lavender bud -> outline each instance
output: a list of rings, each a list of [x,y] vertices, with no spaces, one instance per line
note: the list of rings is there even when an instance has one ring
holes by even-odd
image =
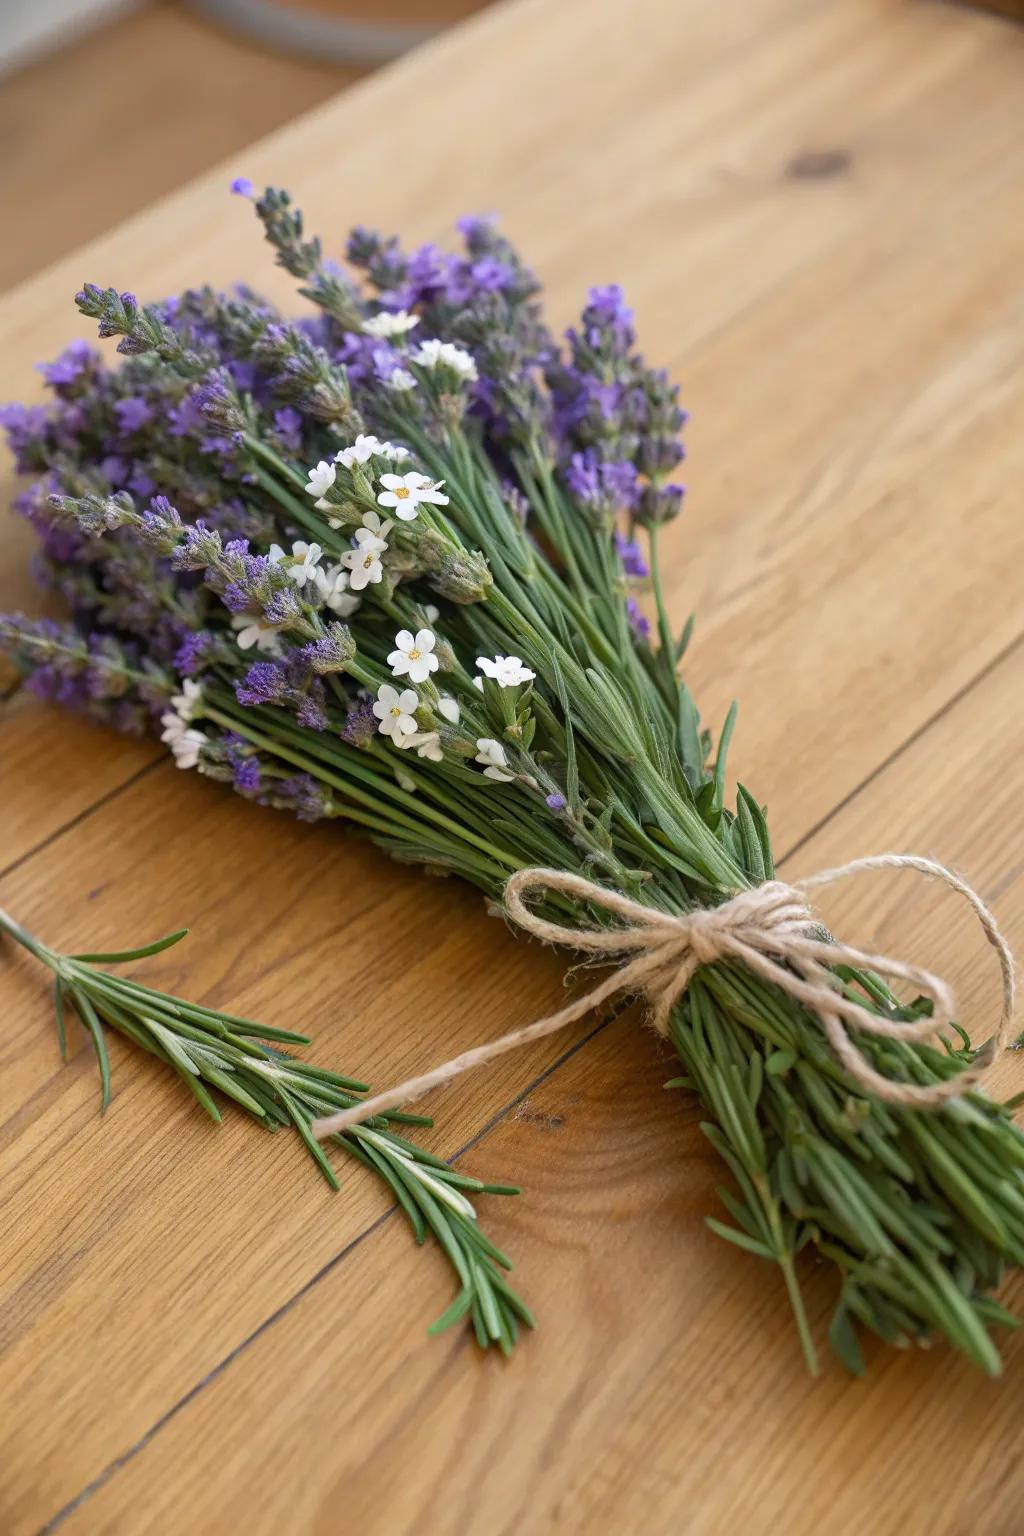
[[[303,648],[299,654],[314,673],[325,674],[344,671],[356,653],[356,646],[348,626],[333,621],[320,638]]]
[[[61,517],[74,522],[84,533],[95,538],[124,526],[138,526],[141,520],[135,511],[133,499],[127,492],[120,491],[109,498],[91,494],[80,497],[74,497],[53,493],[47,499],[49,504]]]
[[[430,585],[441,596],[459,604],[466,604],[484,601],[493,581],[486,559],[480,551],[462,551],[446,546],[445,552],[440,558],[429,578]]]

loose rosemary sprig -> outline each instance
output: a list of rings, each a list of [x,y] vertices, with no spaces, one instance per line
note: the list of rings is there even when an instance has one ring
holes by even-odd
[[[145,959],[177,944],[188,932],[182,929],[140,948],[100,953],[61,954],[47,947],[0,908],[0,932],[6,932],[52,972],[56,1023],[62,1059],[67,1060],[66,1010],[71,1006],[92,1039],[99,1066],[103,1109],[111,1102],[111,1075],[104,1026],[110,1026],[170,1066],[215,1122],[223,1118],[212,1090],[219,1091],[272,1131],[292,1125],[333,1190],[340,1184],[322,1145],[309,1130],[314,1118],[358,1102],[369,1086],[336,1072],[298,1060],[280,1047],[309,1045],[308,1037],[176,997],[98,967]],[[469,1194],[518,1194],[516,1186],[485,1183],[465,1175],[393,1130],[395,1124],[429,1126],[428,1117],[394,1111],[331,1139],[384,1180],[405,1214],[420,1245],[432,1232],[461,1282],[456,1298],[428,1331],[435,1335],[469,1316],[480,1347],[496,1344],[510,1354],[521,1323],[534,1327],[532,1313],[504,1278],[512,1262],[480,1229]]]

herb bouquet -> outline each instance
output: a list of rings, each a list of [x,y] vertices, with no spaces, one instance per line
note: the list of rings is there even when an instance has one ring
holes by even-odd
[[[123,730],[157,730],[176,760],[265,805],[355,825],[398,858],[471,881],[498,903],[514,875],[542,898],[527,911],[519,884],[514,915],[524,927],[630,963],[598,991],[646,993],[709,1117],[704,1131],[734,1175],[715,1232],[781,1268],[808,1364],[816,1362],[794,1261],[808,1243],[838,1271],[831,1344],[853,1370],[863,1369],[855,1323],[897,1344],[940,1333],[990,1373],[1000,1368],[989,1325],[1013,1322],[992,1296],[1007,1266],[1024,1261],[1024,1140],[1008,1111],[976,1088],[979,1064],[966,1036],[932,1041],[931,999],[899,1003],[868,958],[834,945],[775,879],[764,812],[746,789],[726,806],[726,758],[735,707],[713,743],[678,672],[690,633],[673,634],[660,589],[659,532],[683,501],[678,392],[636,352],[630,313],[617,286],[596,289],[563,345],[544,327],[536,280],[489,220],[464,219],[459,255],[425,246],[411,253],[360,228],[348,238],[348,271],[325,259],[286,194],[237,183],[314,311],[292,323],[249,291],[196,290],[154,306],[88,284],[76,300],[126,359],[113,371],[82,343],[45,368],[52,408],[8,407],[5,424],[21,468],[36,478],[19,503],[40,534],[39,574],[70,606],[69,624],[0,619],[0,640],[36,692]],[[266,1120],[296,1124],[315,1155],[347,1106],[342,1139],[389,1180],[418,1231],[435,1230],[463,1284],[443,1323],[470,1313],[479,1338],[510,1345],[524,1316],[450,1169],[437,1165],[392,1130],[396,1105],[359,1107],[355,1085],[252,1042],[258,1027],[110,976],[89,957],[59,957],[7,924],[56,973],[56,1001],[74,1003],[104,1059],[101,1020],[123,1030],[174,1068],[211,1113],[217,1088]],[[635,599],[641,582],[653,593],[654,634]],[[920,974],[890,962],[887,974],[922,981]]]

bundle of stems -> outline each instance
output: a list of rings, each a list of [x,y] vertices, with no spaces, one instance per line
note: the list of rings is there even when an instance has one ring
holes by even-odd
[[[79,346],[48,367],[57,402],[48,413],[9,412],[8,429],[23,468],[38,477],[21,502],[42,536],[41,573],[72,605],[69,625],[0,619],[0,639],[37,691],[127,729],[159,728],[176,759],[264,804],[351,823],[396,857],[472,881],[497,903],[510,872],[535,865],[581,873],[666,914],[716,905],[775,874],[765,811],[743,786],[726,805],[726,763],[735,705],[714,744],[679,673],[692,625],[675,634],[663,595],[659,533],[683,502],[670,476],[682,455],[677,391],[636,353],[630,313],[617,287],[596,289],[561,347],[542,322],[536,280],[490,222],[463,220],[464,253],[412,252],[359,229],[348,240],[349,273],[324,257],[285,194],[269,188],[255,203],[267,237],[314,311],[291,324],[245,289],[226,296],[203,289],[156,306],[88,284],[77,300],[128,360],[113,372]],[[808,1366],[817,1365],[795,1261],[808,1244],[834,1267],[838,1284],[829,1342],[851,1370],[863,1370],[857,1324],[896,1345],[941,1334],[989,1373],[1000,1367],[989,1326],[1013,1321],[992,1297],[1006,1267],[1024,1259],[1024,1139],[1006,1106],[970,1091],[934,1111],[885,1103],[848,1078],[807,1008],[740,964],[705,965],[672,1015],[671,1038],[684,1070],[675,1082],[698,1095],[709,1116],[704,1131],[735,1178],[721,1198],[732,1222],[709,1218],[717,1234],[781,1268]],[[896,1082],[926,1085],[958,1073],[973,1054],[967,1034],[945,1047],[861,1034],[856,1042],[874,1069]],[[929,1004],[897,999],[876,975],[841,966],[835,985],[890,1022],[918,1020]],[[597,908],[552,895],[550,914],[591,923],[606,920]],[[654,633],[636,601],[642,589],[653,599]]]

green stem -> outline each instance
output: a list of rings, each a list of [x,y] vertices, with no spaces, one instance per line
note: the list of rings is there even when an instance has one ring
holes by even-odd
[[[0,928],[41,962],[56,971],[58,967],[58,957],[18,923],[4,910],[0,907]]]

